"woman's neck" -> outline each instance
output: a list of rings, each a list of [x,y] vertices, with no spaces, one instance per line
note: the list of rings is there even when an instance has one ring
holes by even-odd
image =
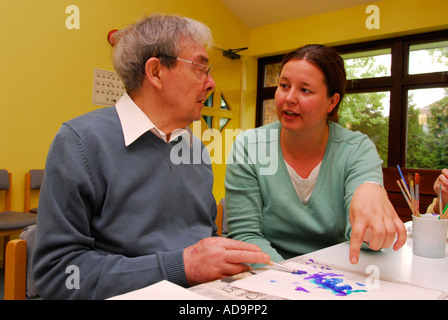
[[[302,178],[306,179],[314,168],[322,161],[325,151],[329,135],[329,127],[327,123],[318,134],[315,132],[311,134],[304,133],[300,133],[293,131],[281,129],[280,140],[283,156],[288,163]]]

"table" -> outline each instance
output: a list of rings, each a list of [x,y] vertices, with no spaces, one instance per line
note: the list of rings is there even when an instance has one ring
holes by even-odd
[[[352,265],[349,261],[349,241],[342,243],[287,260],[286,262],[307,263],[315,263],[320,266],[327,266],[335,269],[344,270],[358,274],[372,274],[372,270],[377,272],[376,276],[383,280],[413,285],[412,288],[423,287],[418,290],[428,293],[428,289],[436,290],[430,296],[437,292],[441,293],[438,298],[448,297],[448,245],[445,258],[427,258],[415,255],[412,249],[412,222],[405,224],[408,230],[408,238],[406,244],[396,252],[392,248],[382,249],[378,251],[361,250],[358,264]],[[235,281],[263,273],[272,267],[262,268],[227,278],[202,284],[186,289],[164,281],[160,283],[113,298],[118,299],[168,299],[202,300],[204,299],[221,300],[283,300],[283,298],[274,295],[257,292],[244,290],[231,283]],[[248,280],[258,284],[259,278],[263,278],[263,274]]]
[[[367,267],[372,266],[378,266],[381,278],[390,279],[397,281],[410,283],[416,285],[432,289],[448,292],[448,249],[445,258],[426,258],[412,254],[412,237],[407,242],[400,250],[396,251],[390,248],[375,252],[362,251],[357,265],[350,264],[349,259],[349,243],[347,242],[314,252],[306,255],[309,258],[325,263],[329,263],[351,270],[366,272]]]
[[[397,251],[389,248],[378,251],[362,250],[358,264],[352,265],[349,261],[349,241],[342,243],[298,257],[287,260],[295,263],[305,259],[310,259],[344,269],[364,273],[369,273],[368,268],[372,266],[377,268],[379,275],[382,279],[406,283],[431,289],[448,292],[448,245],[445,258],[427,258],[419,256],[413,254],[412,247],[412,240],[411,223],[405,223],[408,230],[408,239],[405,245]],[[231,282],[239,278],[250,276],[255,273],[263,272],[267,268],[261,268],[250,274],[249,273],[238,275],[228,279],[219,280],[193,287],[189,289],[194,292],[213,299],[238,299],[247,300],[270,299],[278,299],[277,297],[269,296],[246,291],[232,287]]]

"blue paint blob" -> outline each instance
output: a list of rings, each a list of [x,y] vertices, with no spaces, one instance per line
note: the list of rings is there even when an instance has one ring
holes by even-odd
[[[366,290],[354,290],[349,284],[343,284],[344,280],[340,278],[333,278],[336,277],[341,277],[344,275],[332,273],[318,273],[309,276],[304,279],[307,280],[311,280],[311,282],[317,285],[322,288],[330,290],[337,296],[346,296],[354,292],[366,292]],[[331,278],[325,278],[329,276]]]
[[[307,274],[307,271],[297,270],[291,273],[301,275],[304,275],[302,274]]]
[[[311,292],[302,287],[296,287],[295,289],[296,291],[300,291],[308,293],[309,293]]]

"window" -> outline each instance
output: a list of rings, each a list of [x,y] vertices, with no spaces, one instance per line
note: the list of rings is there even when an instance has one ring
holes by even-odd
[[[409,73],[410,75],[427,73],[448,71],[448,41],[443,41],[439,42],[435,42],[412,45],[410,45],[409,64]]]
[[[339,112],[339,124],[353,131],[360,131],[368,135],[375,144],[377,148],[378,153],[385,164],[387,164],[388,154],[389,127],[390,91],[382,91],[380,92],[354,93],[346,94],[341,108]]]
[[[280,74],[282,55],[259,59],[258,68],[258,76],[257,99],[257,104],[256,125],[259,126],[277,121],[276,110],[274,99],[275,92],[278,84]]]
[[[385,167],[395,167],[439,169],[448,167],[448,30],[443,31],[344,46],[335,47],[344,59],[346,65],[347,77],[346,96],[339,112],[340,124],[352,130],[358,130],[368,135],[375,144]],[[259,67],[257,103],[257,126],[276,121],[274,97],[280,69],[279,64],[283,56],[259,58]]]
[[[374,50],[363,52],[350,53],[341,55],[344,60],[348,80],[381,77],[391,76],[391,48],[385,48],[387,49]]]
[[[216,89],[208,98],[204,103],[204,107],[202,111],[202,117],[208,128],[213,129],[218,129],[218,127],[220,132],[231,122],[235,115],[232,109],[221,90],[222,89]]]

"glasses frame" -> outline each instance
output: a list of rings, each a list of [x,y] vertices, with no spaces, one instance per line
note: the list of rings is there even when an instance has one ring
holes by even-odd
[[[191,61],[176,57],[165,55],[158,55],[157,58],[162,57],[173,59],[184,62],[188,63],[202,67],[201,72],[205,73],[205,74],[207,78],[210,74],[210,73],[212,66],[210,65],[205,65],[201,64]]]

